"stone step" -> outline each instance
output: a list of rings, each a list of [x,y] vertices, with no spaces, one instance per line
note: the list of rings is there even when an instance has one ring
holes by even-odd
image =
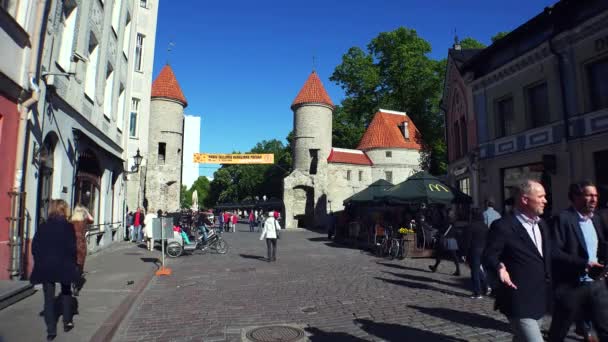
[[[28,281],[0,280],[0,310],[1,310],[31,295],[36,292],[33,285]]]

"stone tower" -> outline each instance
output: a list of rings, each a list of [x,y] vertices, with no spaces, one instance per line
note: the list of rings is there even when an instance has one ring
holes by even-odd
[[[145,200],[148,209],[168,211],[177,211],[180,207],[180,197],[182,166],[184,109],[188,104],[170,66],[166,64],[154,81],[152,85],[150,111],[149,138],[145,194]]]
[[[326,218],[327,159],[332,149],[332,117],[334,106],[332,102],[316,72],[313,71],[293,102],[291,108],[294,112],[293,171],[284,181],[285,224],[287,228],[304,227],[311,227],[323,225]]]

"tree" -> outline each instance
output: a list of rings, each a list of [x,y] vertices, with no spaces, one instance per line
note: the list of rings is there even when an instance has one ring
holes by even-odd
[[[462,49],[482,49],[486,47],[486,45],[470,37],[468,37],[460,41],[461,50]]]
[[[417,35],[416,31],[402,27],[393,31],[381,33],[368,44],[366,52],[357,47],[352,47],[342,58],[342,63],[338,65],[330,78],[344,89],[346,97],[337,110],[334,120],[339,133],[347,133],[335,140],[334,147],[354,147],[363,133],[363,129],[371,120],[374,113],[381,107],[407,112],[418,128],[422,137],[421,143],[423,147],[422,167],[433,173],[442,173],[446,170],[441,168],[442,163],[433,159],[445,160],[445,155],[437,155],[446,149],[434,145],[444,145],[442,119],[439,113],[439,101],[443,76],[445,69],[440,61],[433,60],[428,55],[431,51],[431,44]]]
[[[192,202],[191,193],[189,193],[186,186],[185,185],[181,185],[180,198],[180,207],[183,208],[190,208],[192,204]]]
[[[511,32],[507,31],[498,32],[498,33],[492,37],[491,38],[491,39],[493,43],[509,34]]]

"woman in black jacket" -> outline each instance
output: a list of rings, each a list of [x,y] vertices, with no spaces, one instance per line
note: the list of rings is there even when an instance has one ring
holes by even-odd
[[[69,212],[67,203],[63,200],[51,200],[49,208],[48,220],[39,226],[32,243],[32,252],[34,259],[34,267],[30,279],[33,284],[42,284],[44,296],[44,316],[47,327],[47,340],[52,341],[57,335],[57,314],[55,306],[55,283],[61,283],[61,308],[65,332],[70,331],[74,326],[72,321],[73,313],[73,299],[71,289],[71,284],[80,278],[76,262],[76,240],[73,226],[67,219]]]
[[[465,232],[465,238],[466,254],[471,270],[472,290],[472,294],[471,298],[480,299],[487,291],[488,285],[485,274],[481,267],[481,261],[489,229],[484,222],[483,213],[477,208],[472,208],[471,221]]]

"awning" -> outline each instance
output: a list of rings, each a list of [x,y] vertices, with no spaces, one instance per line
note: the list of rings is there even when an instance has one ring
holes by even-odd
[[[90,133],[79,128],[72,128],[74,135],[79,137],[83,137],[95,145],[102,150],[103,150],[122,161],[124,161],[122,155],[123,150],[122,147],[102,134],[104,137],[98,137]]]

